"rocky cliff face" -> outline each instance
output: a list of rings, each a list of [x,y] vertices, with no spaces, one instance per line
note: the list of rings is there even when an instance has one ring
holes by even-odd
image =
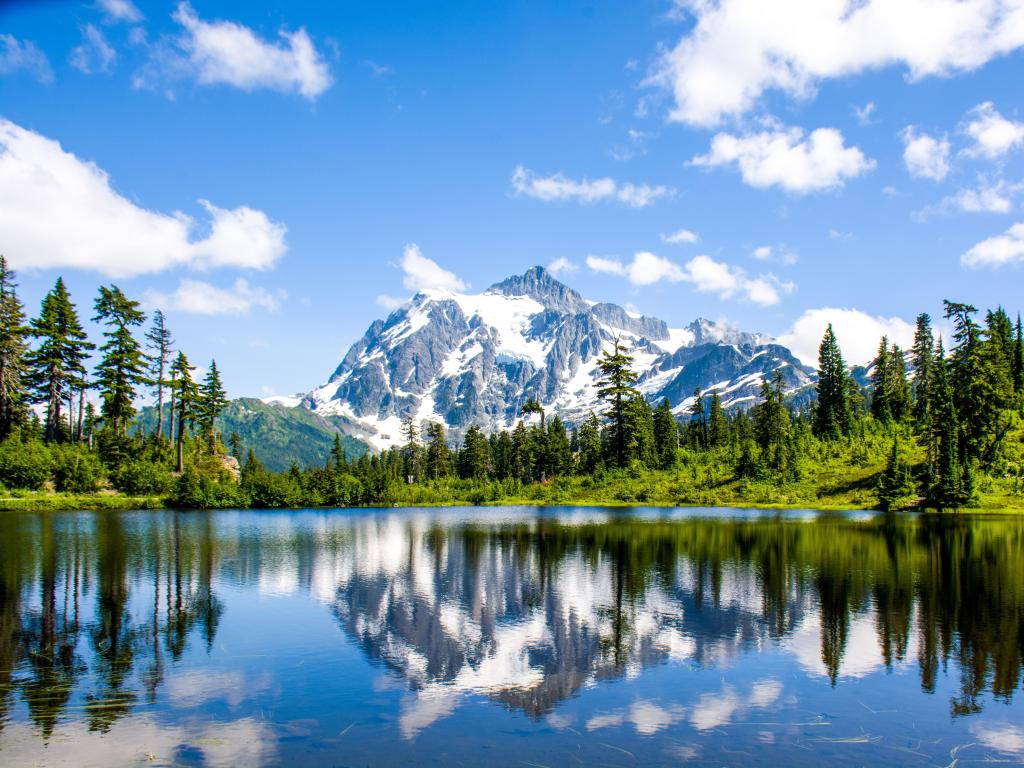
[[[439,421],[457,433],[474,423],[488,430],[514,425],[523,404],[533,397],[571,423],[597,409],[597,362],[601,352],[619,338],[634,355],[640,390],[653,402],[667,397],[678,412],[686,410],[695,388],[718,392],[727,409],[754,404],[763,377],[780,369],[790,390],[797,390],[812,382],[813,371],[802,364],[787,349],[768,338],[699,319],[684,328],[672,328],[657,318],[642,316],[612,304],[588,301],[538,266],[521,275],[510,277],[480,294],[458,294],[445,291],[422,291],[383,321],[374,321],[326,382],[302,398],[303,408],[344,420],[353,435],[381,449],[400,442],[400,423],[406,416]]]

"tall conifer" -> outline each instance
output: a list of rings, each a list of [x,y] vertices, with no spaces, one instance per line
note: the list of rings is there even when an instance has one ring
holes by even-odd
[[[24,311],[16,290],[15,272],[9,268],[5,257],[0,254],[0,441],[5,440],[25,418],[27,393],[25,387],[27,340],[30,330],[26,323]]]
[[[817,390],[817,400],[814,413],[813,430],[815,435],[826,440],[836,439],[849,433],[852,423],[849,395],[849,379],[841,352],[831,324],[829,323],[819,348],[819,364]]]
[[[128,299],[116,285],[101,287],[94,305],[95,315],[93,320],[104,324],[108,328],[104,333],[105,342],[100,347],[102,357],[95,371],[95,386],[99,389],[102,402],[101,413],[115,435],[122,436],[126,434],[129,423],[135,414],[134,401],[138,387],[147,382],[147,359],[139,342],[132,333],[132,329],[142,325],[145,319],[138,302]]]
[[[638,376],[632,369],[633,357],[629,355],[619,341],[615,338],[612,351],[605,350],[597,365],[603,377],[599,383],[598,396],[609,405],[605,415],[611,421],[613,449],[615,462],[618,467],[625,466],[627,459],[627,408],[630,401],[640,393],[632,385],[636,383]]]

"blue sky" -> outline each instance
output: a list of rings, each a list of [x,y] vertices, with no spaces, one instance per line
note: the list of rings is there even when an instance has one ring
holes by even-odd
[[[130,295],[165,309],[178,342],[199,365],[216,356],[233,396],[305,391],[324,380],[370,322],[420,286],[463,286],[475,291],[535,264],[560,266],[559,276],[589,298],[630,305],[680,326],[701,315],[780,336],[807,355],[831,319],[850,358],[865,357],[884,331],[904,342],[917,311],[940,315],[943,297],[1018,310],[1024,258],[1024,3],[1020,0],[777,0],[582,2],[290,2],[51,2],[0,3],[0,249],[19,271],[23,297],[31,313],[60,273],[86,315],[98,284],[114,281]]]

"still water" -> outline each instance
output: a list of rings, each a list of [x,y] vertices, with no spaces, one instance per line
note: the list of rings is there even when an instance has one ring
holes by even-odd
[[[936,765],[1024,762],[1024,520],[1017,518],[927,518],[715,510],[465,509],[11,514],[0,515],[0,765],[510,765]]]

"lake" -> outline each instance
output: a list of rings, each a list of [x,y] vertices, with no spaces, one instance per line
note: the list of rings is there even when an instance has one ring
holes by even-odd
[[[201,512],[0,514],[0,765],[560,766],[565,765],[956,765],[1024,762],[1024,518],[926,517],[704,509],[598,509],[565,507]]]

